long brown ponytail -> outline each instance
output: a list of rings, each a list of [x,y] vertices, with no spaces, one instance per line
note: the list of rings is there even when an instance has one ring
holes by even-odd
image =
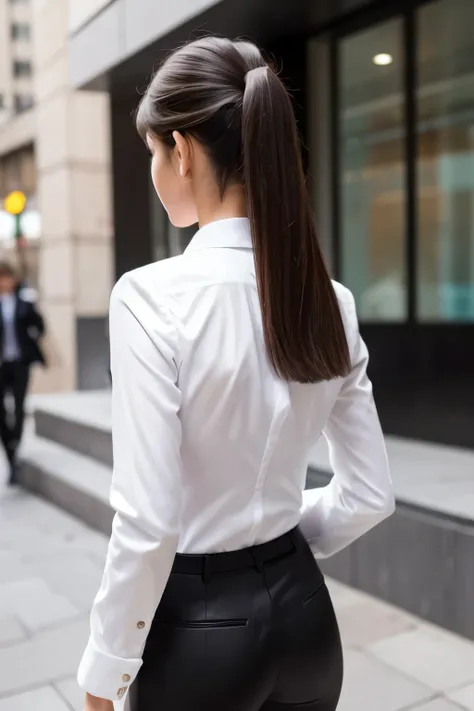
[[[159,69],[142,100],[137,115],[137,127],[143,138],[150,133],[172,143],[171,134],[175,130],[192,135],[205,146],[213,163],[222,194],[231,182],[243,182],[251,228],[265,341],[269,358],[278,374],[284,379],[304,383],[317,382],[345,375],[350,369],[349,353],[338,302],[318,244],[305,184],[295,117],[289,95],[279,78],[264,61],[258,49],[252,43],[207,37],[176,50]]]

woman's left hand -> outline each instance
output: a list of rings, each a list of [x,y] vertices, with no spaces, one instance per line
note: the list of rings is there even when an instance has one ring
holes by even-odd
[[[114,711],[114,706],[112,701],[93,696],[87,693],[85,702],[84,711]]]

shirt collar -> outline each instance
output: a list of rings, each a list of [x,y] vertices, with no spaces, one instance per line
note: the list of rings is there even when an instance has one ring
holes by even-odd
[[[187,247],[186,251],[202,250],[216,248],[252,249],[252,242],[250,224],[249,219],[245,217],[223,219],[212,222],[199,229]]]

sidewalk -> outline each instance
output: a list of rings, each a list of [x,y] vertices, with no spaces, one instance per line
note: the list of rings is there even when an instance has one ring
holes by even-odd
[[[82,711],[82,695],[75,684],[75,672],[88,635],[88,613],[91,601],[99,585],[107,542],[105,538],[54,507],[21,491],[0,491],[0,711]],[[339,711],[445,711],[474,710],[474,644],[452,635],[337,583],[329,581],[340,623],[345,649],[345,683]]]

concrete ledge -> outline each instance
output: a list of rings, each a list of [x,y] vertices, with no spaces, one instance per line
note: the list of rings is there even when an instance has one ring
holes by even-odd
[[[23,451],[23,464],[20,477],[21,484],[27,489],[39,495],[80,519],[93,528],[110,535],[113,513],[109,503],[109,493],[111,477],[110,469],[94,461],[54,443],[48,442],[36,437],[29,437]]]
[[[387,442],[394,480],[397,508],[394,516],[332,559],[323,562],[322,567],[330,576],[405,609],[427,620],[474,640],[474,456],[471,452],[390,438]],[[112,517],[108,502],[112,459],[110,393],[77,393],[59,397],[36,399],[36,430],[38,435],[27,448],[24,484],[77,516],[94,528],[109,534]],[[307,484],[309,488],[325,485],[329,480],[327,453],[319,444],[313,453]]]
[[[336,556],[321,563],[324,572],[334,578],[402,608],[418,616],[474,640],[474,524],[453,519],[398,503],[395,515]],[[26,446],[22,483],[28,489],[51,501],[103,533],[110,534],[113,513],[108,501],[111,473],[110,468],[54,443],[33,436]],[[311,470],[308,474],[308,487],[324,485],[328,480],[328,475]]]
[[[70,419],[61,414],[39,409],[35,412],[35,431],[37,436],[48,440],[69,449],[96,460],[101,463],[111,467],[113,463],[111,431],[103,428],[93,423],[89,423],[76,419]]]
[[[474,522],[445,515],[398,501],[396,511],[393,516],[340,553],[328,560],[322,562],[323,571],[336,579],[402,608],[428,621],[474,640]],[[311,470],[308,476],[308,486],[324,485],[329,480],[329,475]]]
[[[36,109],[33,108],[15,116],[0,126],[0,156],[4,155],[34,142],[36,137]]]

